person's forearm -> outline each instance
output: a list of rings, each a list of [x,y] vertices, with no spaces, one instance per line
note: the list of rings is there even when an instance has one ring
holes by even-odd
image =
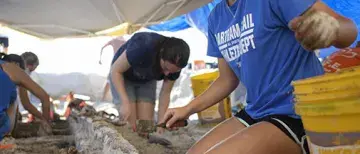
[[[42,104],[42,113],[44,114],[42,114],[45,119],[49,121],[53,119],[51,119],[50,110],[51,101],[50,103],[50,97],[46,92],[45,90],[41,88],[40,95],[38,97],[40,100]]]
[[[170,92],[161,92],[160,94],[159,101],[159,105],[158,109],[159,107],[158,114],[158,119],[162,119],[165,113],[169,106],[170,100]]]
[[[44,118],[49,121],[50,119],[51,121],[50,109],[50,105],[51,101],[50,103],[50,97],[48,96],[43,97],[45,98],[40,99],[42,103],[42,110]]]
[[[228,96],[229,96],[232,91],[235,90],[239,82],[237,79],[230,80],[226,78],[223,78],[219,77],[219,78],[214,81],[214,82],[204,93],[197,97],[186,106],[186,107],[191,115],[192,114],[202,111],[211,106],[219,102]]]
[[[108,92],[109,92],[110,86],[108,82],[107,82],[104,88],[103,95],[101,99],[101,100],[105,100],[106,97]]]
[[[116,89],[120,96],[121,101],[124,103],[128,103],[130,102],[125,88],[125,84],[123,74],[117,72],[113,72],[112,75],[112,80]]]
[[[31,114],[40,119],[44,119],[43,115],[31,104],[28,96],[27,90],[21,87],[20,86],[19,91],[20,100],[24,108]]]
[[[24,108],[31,114],[35,116],[35,117],[43,120],[46,119],[32,104],[23,104]]]
[[[340,23],[340,27],[337,39],[336,40],[333,45],[338,48],[345,48],[349,46],[354,42],[357,37],[358,32],[356,26],[352,20],[345,18],[339,18],[338,20]]]

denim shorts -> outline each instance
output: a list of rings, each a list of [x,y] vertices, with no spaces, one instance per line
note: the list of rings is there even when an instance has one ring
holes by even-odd
[[[284,115],[270,115],[260,119],[254,119],[249,115],[247,114],[245,110],[241,110],[236,114],[235,115],[240,122],[247,127],[248,127],[257,123],[262,122],[268,122],[274,125],[297,144],[301,147],[302,151],[303,154],[310,154],[309,149],[307,142],[305,131],[303,124],[301,119],[297,119]]]
[[[139,83],[135,82],[124,79],[125,85],[125,89],[130,100],[130,101],[135,103],[138,102],[144,102],[155,103],[156,97],[156,87],[157,83],[156,80],[154,80],[142,83],[143,82]],[[110,76],[109,75],[109,80],[111,92],[113,99],[113,103],[116,105],[121,105],[122,102],[121,101],[120,96],[116,89]]]

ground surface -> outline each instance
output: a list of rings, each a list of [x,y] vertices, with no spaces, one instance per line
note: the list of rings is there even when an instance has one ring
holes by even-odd
[[[2,142],[2,144],[15,144],[14,148],[6,150],[1,150],[0,154],[75,154],[68,150],[76,147],[78,153],[90,154],[100,154],[107,151],[113,153],[128,153],[151,154],[183,154],[198,140],[208,131],[213,127],[209,125],[201,125],[194,121],[191,121],[188,126],[175,131],[167,131],[161,136],[171,142],[173,144],[167,147],[157,144],[150,144],[147,139],[141,137],[130,128],[127,126],[115,126],[102,120],[90,121],[84,120],[76,124],[76,129],[78,130],[73,131],[73,136],[66,133],[68,129],[66,123],[58,124],[56,129],[59,133],[57,135],[36,137],[36,133],[40,127],[37,125],[26,125],[21,127],[21,132],[17,133],[17,138],[9,138]]]

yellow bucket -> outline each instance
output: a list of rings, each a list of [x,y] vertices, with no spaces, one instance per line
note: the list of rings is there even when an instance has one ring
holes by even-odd
[[[302,119],[312,154],[360,154],[360,85],[360,67],[354,67],[337,73],[333,73],[294,82],[294,91],[296,103],[295,108],[296,113],[300,115]]]
[[[319,93],[301,94],[299,94],[295,95],[295,100],[296,102],[307,103],[326,103],[332,101],[340,101],[345,99],[358,98],[360,97],[360,90],[353,88],[355,89],[350,89],[341,91],[325,92]]]
[[[192,87],[194,95],[195,96],[197,96],[201,94],[217,79],[219,75],[219,73],[218,71],[214,71],[214,72],[205,73],[197,75],[191,77]]]
[[[198,113],[199,119],[202,124],[213,123],[218,123],[226,119],[231,117],[231,106],[229,97],[227,97],[227,98],[216,104],[203,111]],[[205,73],[198,75],[192,76],[191,78],[193,93],[195,97],[201,94],[217,79],[219,75],[219,71],[213,71],[215,72]]]
[[[294,93],[295,95],[302,94],[309,94],[326,92],[335,91],[342,91],[350,89],[360,89],[360,66],[356,67],[354,67],[346,69],[343,70],[335,73],[331,73],[306,79],[293,82],[292,84],[294,87]]]

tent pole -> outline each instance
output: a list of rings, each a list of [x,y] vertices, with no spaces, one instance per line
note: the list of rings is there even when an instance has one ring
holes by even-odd
[[[110,0],[114,11],[116,15],[116,16],[118,19],[120,23],[120,24],[124,21],[126,21],[126,17],[124,15],[119,9],[116,4],[114,0]]]
[[[163,4],[148,18],[145,23],[139,24],[135,24],[137,25],[141,25],[143,27],[150,25],[161,23],[163,21],[165,21],[172,17],[176,11],[180,9],[187,1],[188,0],[175,0],[173,1],[167,2]],[[177,4],[177,3],[181,3],[165,18],[165,20],[156,21],[154,22],[150,22],[166,5],[170,5]]]
[[[181,2],[167,17],[162,21],[165,21],[171,18],[174,14],[176,12],[188,1],[186,0],[181,0]]]
[[[147,19],[145,23],[142,24],[142,27],[145,27],[158,13],[164,8],[166,4],[162,4],[151,16]]]
[[[166,5],[171,5],[179,3],[183,1],[184,0],[172,0],[174,1],[166,2]]]

